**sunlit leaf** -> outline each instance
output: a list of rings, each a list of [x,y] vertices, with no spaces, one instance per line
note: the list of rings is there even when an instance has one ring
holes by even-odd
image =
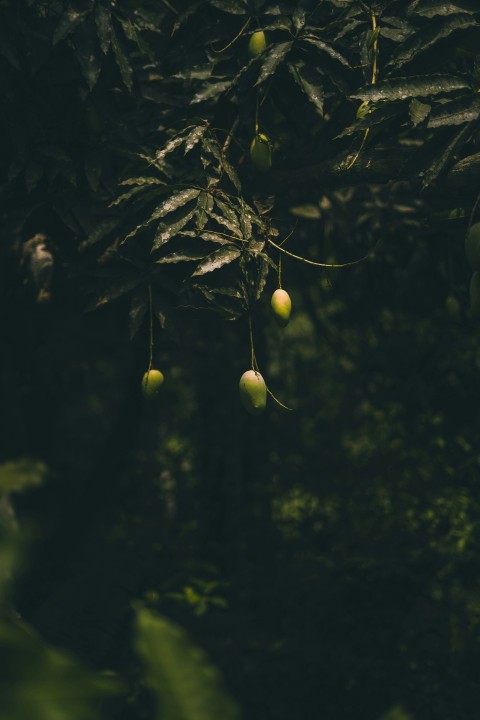
[[[192,276],[198,276],[206,274],[216,270],[233,261],[240,256],[241,252],[238,248],[233,247],[222,247],[212,253],[202,262],[198,265]]]
[[[0,465],[0,494],[20,491],[27,487],[39,485],[44,481],[47,473],[47,467],[43,462],[25,459],[7,462]]]
[[[269,77],[274,74],[278,67],[285,58],[291,49],[293,44],[291,41],[275,44],[273,47],[265,52],[260,74],[255,84],[258,85],[265,81]]]
[[[204,653],[191,642],[184,630],[165,618],[154,614],[146,609],[141,609],[137,615],[135,633],[135,646],[146,667],[146,682],[155,696],[156,706],[155,717],[159,720],[238,720],[238,710],[223,689],[218,671],[210,665]]]
[[[431,113],[426,127],[433,128],[448,125],[458,125],[478,119],[480,116],[480,97],[476,94],[458,98],[435,108]]]
[[[352,97],[375,102],[382,100],[400,100],[415,97],[425,97],[432,95],[451,92],[469,87],[468,82],[463,78],[450,75],[437,75],[433,74],[428,76],[419,76],[398,78],[381,81],[374,85],[369,85],[352,94]]]

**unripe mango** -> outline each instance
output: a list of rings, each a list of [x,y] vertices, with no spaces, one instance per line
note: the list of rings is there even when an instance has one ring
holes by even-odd
[[[480,223],[475,223],[471,227],[465,240],[465,250],[467,258],[472,270],[476,271],[480,271]]]
[[[266,384],[262,376],[259,372],[252,370],[247,370],[241,377],[239,384],[239,390],[242,403],[247,411],[253,415],[258,415],[262,413],[266,407],[267,393]]]
[[[250,38],[248,46],[248,52],[251,57],[256,57],[261,54],[265,50],[267,45],[266,41],[266,37],[264,32],[260,30],[253,33]]]
[[[290,319],[292,303],[289,295],[285,290],[278,288],[273,294],[271,300],[271,305],[275,319],[281,327],[285,327],[288,323]]]
[[[480,272],[474,272],[470,284],[470,305],[471,313],[472,317],[476,318],[480,318]]]
[[[162,372],[156,369],[152,369],[145,373],[142,379],[142,392],[145,397],[152,397],[158,394],[160,387],[164,381],[164,376]]]
[[[271,168],[272,162],[272,150],[269,137],[262,133],[257,133],[253,139],[250,146],[250,156],[252,163],[258,171],[267,171]]]

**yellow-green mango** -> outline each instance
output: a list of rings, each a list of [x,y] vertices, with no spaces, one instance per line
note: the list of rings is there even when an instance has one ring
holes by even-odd
[[[262,413],[266,407],[267,393],[266,384],[262,376],[259,372],[252,370],[248,370],[240,377],[239,388],[240,396],[242,403],[247,411],[253,415],[258,415]]]
[[[263,172],[269,170],[272,165],[272,148],[268,136],[263,133],[257,133],[253,139],[250,146],[250,156],[252,163],[256,169]]]
[[[285,290],[278,288],[273,294],[271,300],[271,305],[275,319],[281,327],[285,327],[288,323],[290,319],[292,304],[289,294]]]
[[[145,397],[152,397],[158,394],[160,387],[164,381],[164,376],[162,372],[156,369],[152,369],[145,373],[142,379],[142,392]]]
[[[248,52],[251,57],[256,57],[262,53],[263,53],[267,45],[265,33],[260,30],[253,33],[250,38],[248,46]]]

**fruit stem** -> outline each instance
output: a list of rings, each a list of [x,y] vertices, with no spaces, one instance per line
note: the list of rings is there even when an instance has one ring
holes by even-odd
[[[282,286],[281,278],[282,262],[282,256],[280,252],[279,251],[278,268],[278,286],[281,290]]]
[[[291,408],[282,403],[271,391],[268,387],[267,385],[266,387],[267,393],[271,396],[274,401],[281,407],[289,411],[293,411],[293,408]]]
[[[227,45],[222,48],[218,50],[216,50],[212,46],[212,50],[216,53],[221,53],[223,52],[232,46],[243,34],[247,28],[251,20],[251,18],[249,18],[244,24],[239,32]]]
[[[250,313],[248,317],[249,331],[250,342],[251,354],[251,367],[253,371],[257,370],[258,372],[258,366],[256,362],[255,352],[254,347],[253,335],[251,317]]]
[[[372,250],[360,259],[344,263],[323,263],[310,260],[301,256],[299,256],[288,251],[268,238],[268,242],[274,247],[286,255],[310,265],[327,268],[341,268],[355,265],[360,263],[372,256],[378,246],[380,241],[378,241]]]
[[[370,11],[371,15],[373,39],[372,46],[372,52],[373,56],[371,85],[375,85],[377,81],[378,69],[377,61],[378,51],[378,30],[376,21],[376,17],[373,11]],[[366,128],[360,147],[350,162],[346,166],[347,170],[351,169],[358,159],[363,149],[369,134],[370,128]]]
[[[149,344],[149,359],[148,372],[151,370],[153,362],[154,339],[153,334],[153,316],[152,299],[152,295],[151,284],[149,283],[148,287],[149,309],[149,331],[150,335]]]

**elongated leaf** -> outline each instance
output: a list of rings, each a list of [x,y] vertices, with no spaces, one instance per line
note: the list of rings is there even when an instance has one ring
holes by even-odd
[[[214,202],[211,194],[204,192],[200,193],[195,211],[196,220],[195,223],[197,230],[203,230],[206,225],[208,221],[208,214],[212,209],[214,205]]]
[[[151,220],[159,219],[187,204],[190,201],[198,197],[201,191],[196,188],[188,188],[164,200],[156,209],[152,215]]]
[[[153,243],[152,250],[157,249],[166,243],[188,224],[187,223],[193,218],[196,211],[196,207],[179,219],[169,225],[161,223],[158,228]]]
[[[203,652],[191,642],[184,630],[165,618],[154,614],[145,608],[137,613],[135,632],[135,646],[146,667],[146,680],[155,697],[157,707],[155,716],[156,720],[238,720],[238,712],[232,700],[228,697],[223,689],[218,672],[209,664]]]
[[[197,143],[201,140],[206,131],[207,127],[206,125],[202,125],[194,128],[188,135],[185,139],[185,146],[184,153],[185,155],[192,150]]]
[[[467,139],[471,131],[470,125],[466,125],[459,133],[454,136],[445,149],[444,147],[424,173],[420,173],[423,175],[423,187],[426,187],[434,181],[446,167],[456,151],[461,148]]]
[[[255,84],[258,85],[265,81],[269,77],[274,74],[279,65],[285,58],[289,52],[293,44],[291,41],[276,44],[268,51],[264,54],[264,58],[259,77]]]
[[[164,147],[160,150],[156,152],[155,159],[161,164],[167,154],[172,152],[179,147],[185,142],[185,137],[183,134],[179,134],[168,141]]]
[[[239,225],[236,216],[233,222],[230,218],[213,212],[208,212],[209,216],[219,224],[223,226],[240,239],[242,239],[243,235]]]
[[[61,41],[70,35],[80,24],[84,19],[88,13],[88,11],[78,12],[72,8],[68,8],[62,16],[55,30],[53,38],[53,43],[54,45]]]
[[[350,67],[348,61],[344,58],[342,54],[337,51],[331,46],[320,39],[312,35],[308,35],[303,38],[305,41],[326,53],[331,57],[339,62],[346,67]]]
[[[126,294],[134,288],[140,283],[140,277],[136,276],[130,276],[111,281],[108,288],[106,290],[102,291],[91,301],[87,305],[86,310],[90,311],[100,307]]]
[[[90,234],[87,239],[80,243],[79,250],[82,251],[91,246],[105,237],[114,229],[117,227],[120,221],[116,216],[111,218],[108,218],[99,223]]]
[[[106,55],[110,47],[112,35],[111,19],[110,15],[103,5],[98,4],[95,13],[95,19],[99,41],[102,52]]]
[[[209,0],[209,3],[214,7],[227,13],[237,15],[241,15],[245,14],[246,10],[245,3],[240,0]]]
[[[398,68],[409,62],[420,53],[426,50],[442,39],[449,36],[453,32],[471,27],[477,24],[474,18],[464,14],[459,15],[453,15],[439,21],[432,21],[430,25],[421,32],[416,33],[402,44],[398,51],[393,54],[386,66],[391,67]]]
[[[415,127],[426,119],[431,110],[431,105],[423,103],[419,101],[414,98],[410,104],[409,111],[410,117],[414,126]]]
[[[239,218],[237,213],[234,208],[229,202],[225,202],[217,196],[215,198],[215,203],[221,212],[224,222],[222,223],[240,237],[243,237],[241,231],[239,224]],[[218,221],[218,215],[211,215]]]
[[[428,122],[427,127],[432,128],[448,125],[458,125],[478,119],[480,116],[480,96],[477,94],[459,98],[435,108],[430,115]]]
[[[240,256],[241,252],[238,248],[233,247],[222,247],[212,253],[202,262],[198,265],[192,276],[199,276],[214,271],[235,260]]]
[[[219,96],[229,89],[233,84],[233,80],[222,80],[220,81],[205,83],[192,99],[191,104],[203,102],[207,100],[211,100]]]
[[[87,24],[83,23],[76,29],[74,34],[76,50],[76,56],[78,60],[84,77],[91,91],[96,84],[101,71],[100,51],[95,38]]]
[[[144,185],[140,186],[136,186],[132,188],[128,191],[122,194],[110,203],[109,207],[114,207],[119,205],[133,198],[136,198],[139,194],[142,195],[145,193],[147,188],[151,189],[152,186],[147,186]]]
[[[467,3],[457,2],[441,2],[437,0],[431,0],[421,1],[416,0],[408,10],[409,13],[420,15],[429,18],[437,16],[445,16],[463,12],[474,12]]]
[[[136,177],[128,178],[118,183],[123,186],[136,186],[143,187],[155,185],[165,185],[166,183],[158,178],[149,176],[142,176]]]
[[[189,262],[201,260],[205,257],[205,253],[197,250],[182,250],[170,254],[156,260],[156,263],[162,264],[184,262]]]
[[[293,77],[302,90],[315,107],[319,115],[323,117],[324,111],[324,93],[322,80],[322,76],[313,69],[299,64],[295,65],[289,64],[289,69]]]
[[[133,87],[133,71],[128,58],[123,49],[116,33],[112,27],[111,42],[115,58],[123,81],[128,90],[131,91]]]
[[[200,238],[207,241],[222,245],[232,245],[232,241],[235,239],[230,238],[218,233],[209,231],[205,231],[200,234]]]
[[[405,77],[381,81],[374,85],[369,85],[361,89],[352,95],[352,97],[375,102],[382,100],[400,100],[415,97],[425,97],[432,95],[451,92],[469,87],[468,82],[463,78],[450,75],[439,75]]]

